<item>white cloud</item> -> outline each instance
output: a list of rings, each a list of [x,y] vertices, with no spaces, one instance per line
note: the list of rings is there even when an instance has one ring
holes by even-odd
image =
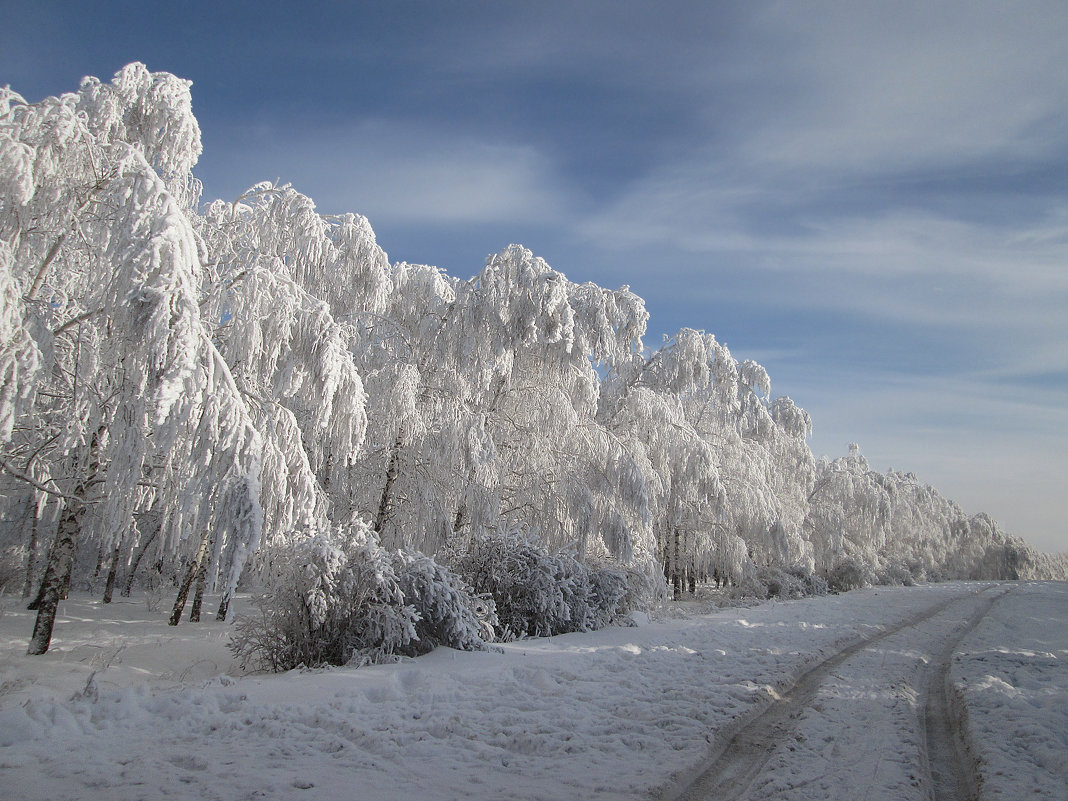
[[[1068,161],[1068,70],[1068,8],[1059,2],[1011,6],[992,4],[905,2],[901,3],[780,3],[761,7],[739,26],[728,69],[710,52],[700,54],[710,76],[693,103],[706,106],[707,138],[687,148],[676,149],[577,226],[588,242],[625,251],[642,248],[688,253],[687,262],[715,264],[714,270],[751,273],[731,290],[770,309],[825,309],[833,313],[866,313],[894,324],[972,328],[989,340],[996,325],[1025,352],[1053,353],[1048,338],[1063,327],[1063,311],[1068,305],[1068,206],[1050,196],[1028,195],[1026,185],[1000,188],[998,179]],[[980,199],[963,188],[971,181],[985,189]]]
[[[278,177],[311,197],[324,213],[358,212],[370,218],[372,224],[418,224],[427,225],[490,224],[514,221],[558,221],[569,213],[565,195],[548,160],[533,148],[496,142],[440,131],[423,131],[385,119],[342,126],[295,130],[272,126],[231,132],[244,140],[238,157],[211,170],[218,185],[221,171],[234,186]]]
[[[790,168],[882,172],[992,157],[1040,157],[1061,143],[1068,128],[1063,98],[1068,92],[1068,75],[1062,67],[1068,58],[1068,14],[1063,2],[1017,4],[936,3],[922,2],[872,3],[779,4],[761,17],[754,34],[767,45],[760,52],[772,54],[763,74],[766,81],[776,74],[793,90],[765,120],[766,125],[747,141],[746,152],[754,161]]]
[[[1068,250],[1063,208],[1047,212],[1040,218],[1012,225],[947,218],[941,214],[897,209],[850,214],[824,214],[814,211],[796,224],[754,232],[730,204],[763,195],[774,208],[771,192],[705,188],[693,172],[687,180],[674,184],[646,182],[609,210],[586,221],[584,231],[590,241],[615,244],[621,251],[638,246],[651,246],[692,253],[691,264],[706,259],[752,275],[743,285],[752,300],[770,307],[850,311],[864,305],[872,315],[902,323],[1041,329],[1044,336],[1062,325],[1068,303],[1068,274],[1063,257]],[[713,281],[707,291],[720,291]]]

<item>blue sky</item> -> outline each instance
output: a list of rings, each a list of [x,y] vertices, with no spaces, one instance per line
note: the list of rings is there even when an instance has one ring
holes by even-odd
[[[856,440],[875,468],[911,470],[971,512],[989,511],[1007,530],[1046,550],[1068,550],[1068,269],[1068,4],[1052,2],[494,2],[286,3],[0,2],[0,80],[31,100],[74,89],[86,73],[106,79],[131,60],[190,79],[205,150],[197,170],[208,198],[231,198],[259,179],[281,179],[314,198],[323,212],[357,211],[367,216],[391,259],[436,264],[463,278],[478,271],[487,255],[514,241],[525,244],[573,280],[632,286],[652,312],[649,345],[685,325],[714,332],[740,358],[757,358],[771,373],[773,394],[788,394],[814,416],[813,451],[836,457]]]

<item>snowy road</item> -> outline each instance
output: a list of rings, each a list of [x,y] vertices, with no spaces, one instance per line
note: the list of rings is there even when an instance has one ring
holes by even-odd
[[[506,644],[499,653],[462,653],[440,649],[427,657],[379,667],[239,677],[229,665],[225,625],[211,622],[174,629],[140,603],[103,608],[90,599],[75,599],[62,608],[55,646],[44,658],[23,655],[32,617],[10,602],[0,621],[0,798],[24,801],[154,801],[162,799],[345,801],[357,799],[515,801],[677,799],[709,766],[727,739],[748,721],[792,702],[791,713],[772,712],[750,731],[763,753],[738,785],[759,801],[827,799],[890,801],[937,798],[925,764],[925,741],[936,741],[920,723],[929,686],[938,687],[949,666],[954,710],[966,709],[969,753],[976,754],[982,801],[1025,798],[1063,800],[1068,793],[1068,584],[1005,585],[949,584],[909,588],[878,588],[829,597],[722,610],[597,632]]]
[[[927,776],[936,801],[976,801],[979,797],[979,779],[974,760],[968,752],[964,731],[966,723],[962,711],[952,704],[952,689],[949,676],[954,656],[964,638],[974,630],[1002,597],[1013,590],[1007,589],[988,596],[972,613],[966,622],[945,639],[936,657],[927,665],[921,702],[921,717],[923,725],[923,753]]]
[[[947,705],[946,679],[953,653],[965,635],[975,627],[1006,590],[988,587],[973,596],[941,601],[878,634],[866,636],[811,668],[775,703],[736,730],[722,735],[723,749],[699,777],[673,798],[682,801],[713,799],[794,799],[933,798],[939,801],[972,801],[977,797],[975,772],[964,751],[957,721]]]

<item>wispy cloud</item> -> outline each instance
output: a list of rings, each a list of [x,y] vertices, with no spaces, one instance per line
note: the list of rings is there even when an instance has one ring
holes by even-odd
[[[580,230],[590,241],[615,244],[619,249],[662,248],[689,254],[686,264],[749,271],[754,279],[734,286],[756,306],[864,312],[900,324],[983,329],[999,326],[1029,352],[1060,326],[1068,300],[1068,273],[1063,266],[1068,237],[1068,207],[1061,196],[1026,176],[1068,168],[1068,71],[1068,13],[1060,3],[1018,7],[966,4],[779,4],[765,7],[740,24],[745,41],[729,49],[735,60],[693,95],[706,108],[706,138],[672,152],[581,223]],[[719,108],[741,108],[738,114],[716,115]],[[708,70],[721,62],[708,53]],[[694,275],[679,276],[689,287]]]
[[[258,180],[279,178],[310,194],[324,213],[357,211],[382,225],[502,224],[511,221],[559,221],[569,214],[566,194],[559,185],[553,166],[534,148],[440,131],[423,130],[409,122],[379,119],[310,130],[276,126],[236,127],[229,134],[243,140],[240,150],[228,154],[226,163],[211,164],[206,171],[213,177],[207,191],[235,193]]]
[[[776,76],[790,88],[789,96],[781,97],[761,130],[748,140],[746,150],[754,160],[784,167],[872,173],[904,170],[920,165],[930,168],[982,158],[1039,158],[1062,146],[1068,120],[1063,102],[1068,82],[1063,66],[1068,55],[1068,15],[1060,2],[1029,3],[1026,7],[1008,4],[902,2],[890,5],[879,3],[777,4],[760,16],[753,34],[766,45],[756,52],[769,57],[764,67],[765,81]]]

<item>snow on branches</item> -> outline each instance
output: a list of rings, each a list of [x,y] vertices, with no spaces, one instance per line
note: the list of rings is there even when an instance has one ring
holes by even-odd
[[[166,75],[149,75],[141,65],[130,65],[108,86],[87,80],[81,92],[31,105],[16,101],[0,119],[2,163],[18,163],[13,182],[5,173],[0,211],[5,277],[18,288],[13,310],[10,291],[5,296],[5,318],[18,317],[34,345],[20,351],[40,354],[41,370],[26,370],[31,358],[4,342],[4,362],[21,364],[22,387],[4,386],[6,398],[34,398],[12,424],[4,462],[43,477],[38,486],[64,500],[65,508],[45,578],[41,608],[47,619],[69,577],[74,548],[84,525],[91,525],[102,550],[107,551],[131,530],[142,483],[166,492],[163,505],[173,523],[171,536],[159,540],[182,552],[193,538],[193,523],[219,530],[244,544],[234,552],[255,548],[258,532],[256,517],[234,522],[223,499],[233,485],[257,486],[260,466],[256,437],[225,365],[207,337],[199,315],[200,249],[187,212],[170,188],[192,185],[188,172],[199,153],[199,132],[188,106],[188,84]],[[184,455],[204,459],[216,470],[210,478],[180,459]],[[44,619],[33,649],[46,650],[52,622]],[[139,114],[151,131],[132,125]],[[236,562],[223,568],[231,575],[241,571]],[[26,173],[31,176],[33,192],[27,191]],[[169,184],[156,170],[167,170]]]
[[[817,465],[807,444],[812,418],[787,397],[772,399],[770,377],[757,362],[736,359],[712,334],[686,328],[652,351],[643,342],[649,313],[632,290],[576,284],[521,245],[506,246],[466,281],[430,265],[390,264],[365,217],[321,215],[311,199],[289,186],[261,182],[236,199],[198,206],[200,186],[192,171],[202,150],[188,82],[134,63],[106,82],[86,77],[78,91],[31,104],[5,86],[0,95],[0,547],[25,555],[26,589],[39,585],[37,653],[47,647],[56,606],[75,572],[108,571],[107,595],[122,571],[130,588],[142,562],[176,584],[175,624],[192,592],[195,618],[206,586],[220,591],[225,608],[242,577],[251,583],[312,581],[294,560],[310,558],[333,583],[307,612],[309,626],[322,628],[354,564],[373,564],[379,602],[392,609],[386,647],[347,632],[329,662],[374,648],[411,652],[418,620],[423,638],[473,643],[480,626],[464,582],[432,560],[444,553],[457,565],[492,546],[556,573],[537,603],[578,586],[586,588],[537,623],[507,623],[528,633],[592,626],[592,597],[606,596],[606,610],[631,603],[617,576],[644,575],[644,595],[659,594],[665,577],[679,595],[699,582],[805,587],[814,570],[843,584],[925,578],[1060,575],[1061,566],[1005,536],[986,516],[971,516],[909,474],[873,472],[858,451]],[[529,539],[501,541],[501,532],[522,529]],[[278,665],[312,657],[288,653]]]

